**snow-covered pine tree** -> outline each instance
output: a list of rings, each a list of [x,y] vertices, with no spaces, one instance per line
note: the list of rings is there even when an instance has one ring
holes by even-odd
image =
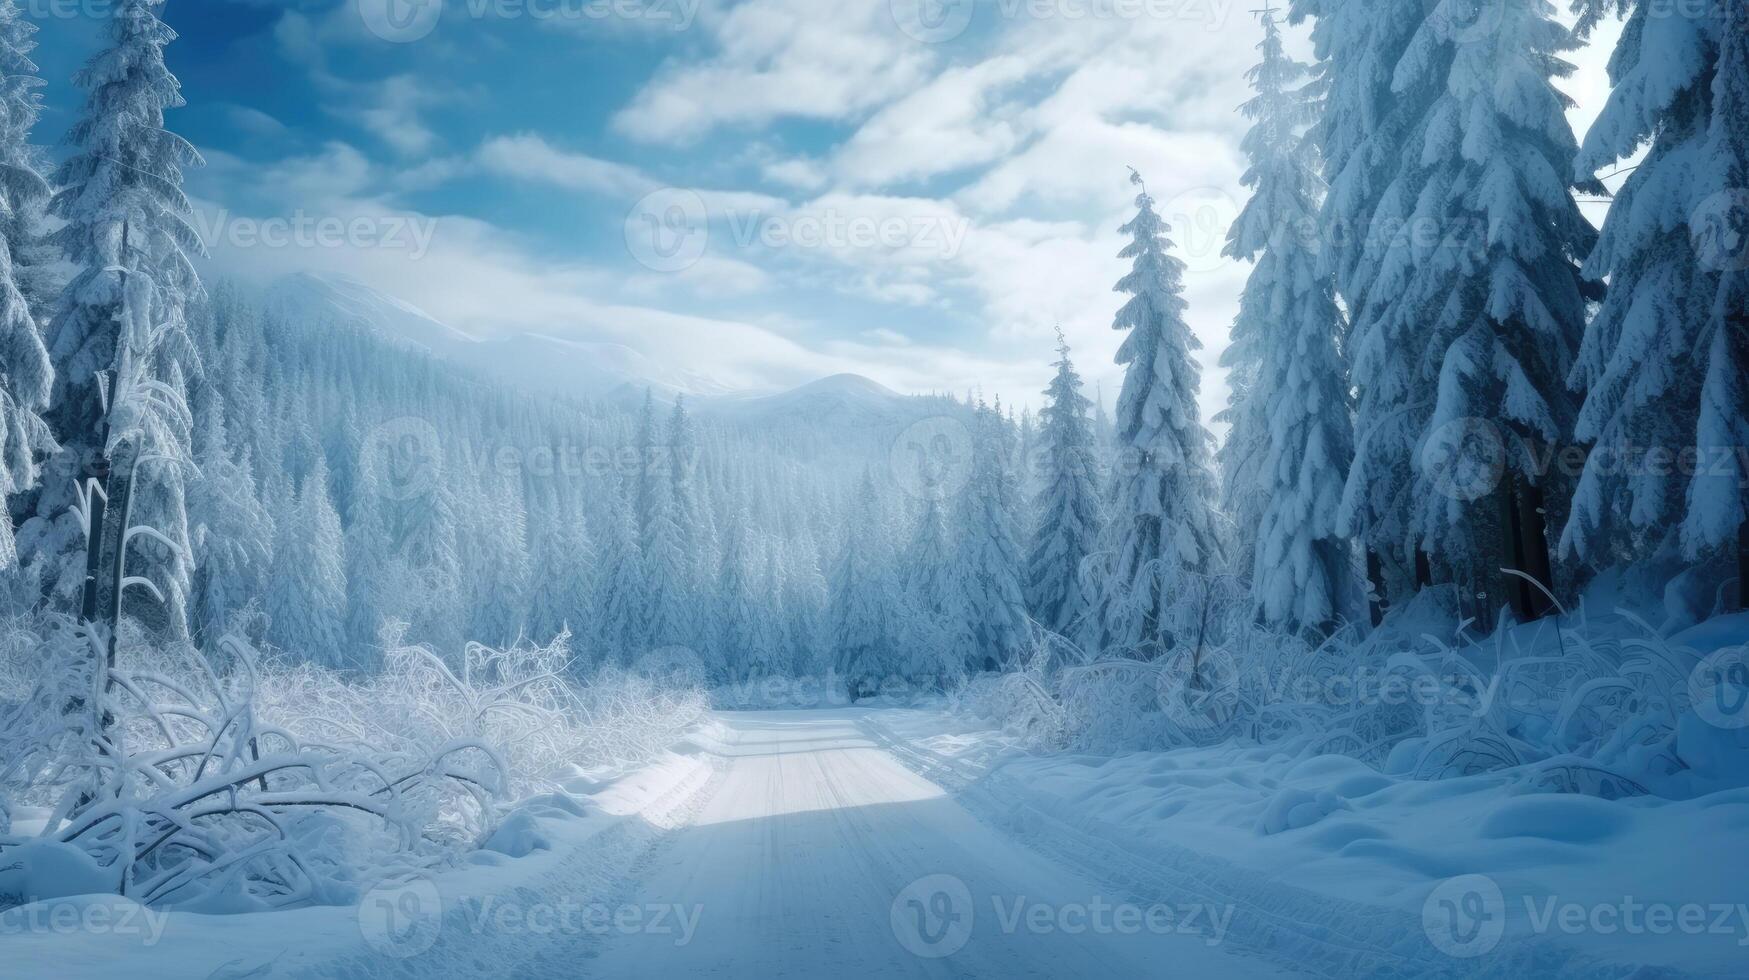
[[[749,678],[748,665],[764,659],[758,651],[757,621],[762,614],[755,591],[751,512],[743,508],[739,519],[731,522],[725,547],[721,558],[715,597],[721,611],[715,623],[716,633],[707,665],[713,680],[719,682],[740,682]]]
[[[648,604],[643,558],[635,513],[635,490],[628,488],[611,488],[608,493],[608,514],[602,538],[601,567],[596,603],[600,612],[597,641],[604,661],[630,664],[643,652],[648,638],[647,608]]]
[[[1019,493],[1012,465],[1015,435],[998,402],[993,408],[980,407],[975,414],[970,480],[960,494],[957,520],[961,552],[959,578],[975,646],[967,652],[969,669],[991,671],[1006,668],[1017,661],[1027,636],[1025,595],[1021,579],[1026,567],[1017,532]]]
[[[197,368],[185,330],[184,303],[200,289],[189,256],[203,249],[187,217],[192,209],[182,191],[182,168],[201,162],[192,145],[164,128],[164,110],[183,105],[178,82],[165,66],[162,49],[177,36],[156,17],[163,0],[122,0],[106,25],[109,42],[77,75],[74,83],[88,94],[85,109],[66,137],[74,149],[58,169],[49,213],[65,222],[49,239],[82,271],[65,288],[46,336],[56,375],[47,419],[61,446],[29,527],[21,530],[21,541],[51,594],[63,606],[75,605],[84,587],[87,539],[73,510],[78,480],[117,470],[131,486],[136,518],[161,522],[164,539],[130,556],[130,574],[152,579],[163,601],[129,606],[170,636],[185,635],[189,548],[176,519],[183,511],[180,474],[174,461],[186,456],[188,433],[176,407],[185,400],[177,367]],[[137,431],[142,410],[158,414],[149,445],[112,446],[109,439]],[[131,406],[127,386],[140,397]],[[129,494],[111,493],[112,502]]]
[[[1212,438],[1199,418],[1197,400],[1201,373],[1191,354],[1200,346],[1183,318],[1182,262],[1168,253],[1168,230],[1139,176],[1132,171],[1131,181],[1139,187],[1136,216],[1120,229],[1132,239],[1119,255],[1132,261],[1132,269],[1114,288],[1130,297],[1115,317],[1114,329],[1127,332],[1116,359],[1127,371],[1115,414],[1119,449],[1108,535],[1113,562],[1100,599],[1101,650],[1153,659],[1176,643],[1165,620],[1171,597],[1183,590],[1185,576],[1206,575],[1223,560],[1213,503],[1216,487],[1210,464]]]
[[[667,433],[666,477],[671,490],[673,519],[678,535],[678,546],[686,561],[682,587],[695,594],[703,595],[716,573],[718,564],[716,530],[704,498],[703,473],[695,423],[685,408],[683,398],[677,397],[670,418]],[[705,639],[702,617],[691,617],[690,633],[678,641],[690,647],[703,646]]]
[[[1729,421],[1736,400],[1736,425],[1742,425],[1742,361],[1733,373],[1730,288],[1731,235],[1741,236],[1749,209],[1741,130],[1733,138],[1730,99],[1743,111],[1742,4],[1667,7],[1647,0],[1582,0],[1578,30],[1586,34],[1607,14],[1627,14],[1627,22],[1609,65],[1613,92],[1585,141],[1577,165],[1584,176],[1610,168],[1645,147],[1645,159],[1626,176],[1584,271],[1611,286],[1586,332],[1571,380],[1586,397],[1575,428],[1577,441],[1596,446],[1582,471],[1562,539],[1562,547],[1598,564],[1620,555],[1642,558],[1681,541],[1694,556],[1729,543],[1741,516],[1741,494],[1703,492],[1710,480],[1688,477],[1680,468],[1624,465],[1649,448],[1749,445]],[[1742,464],[1727,450],[1733,470]],[[1734,35],[1726,18],[1738,18]]]
[[[214,404],[199,420],[203,430],[199,455],[200,478],[192,482],[189,498],[195,556],[193,631],[195,638],[206,644],[224,635],[231,625],[231,616],[265,593],[273,563],[274,521],[258,497],[251,456],[246,447],[240,452],[231,445],[224,426],[222,409]]]
[[[1041,486],[1035,503],[1036,527],[1027,563],[1026,598],[1033,617],[1046,628],[1077,642],[1083,641],[1096,599],[1084,573],[1084,563],[1097,552],[1103,528],[1094,435],[1087,414],[1091,403],[1082,392],[1082,382],[1070,358],[1070,349],[1059,329],[1057,371],[1045,394],[1048,402],[1041,411],[1038,433]]]
[[[391,588],[392,555],[396,549],[392,539],[386,499],[375,466],[359,466],[357,470],[347,510],[349,519],[344,532],[348,592],[345,637],[352,650],[352,663],[365,664],[372,662],[391,601],[386,590]]]
[[[8,573],[18,565],[13,533],[15,519],[30,514],[42,460],[56,445],[40,413],[48,407],[54,373],[41,335],[40,320],[46,308],[50,284],[45,281],[50,258],[42,241],[41,222],[51,191],[42,174],[39,153],[29,141],[41,108],[35,64],[30,60],[36,30],[13,0],[0,0],[0,572]]]
[[[1684,551],[1692,560],[1729,548],[1735,538],[1738,569],[1738,609],[1749,609],[1749,448],[1749,348],[1749,6],[1734,2],[1723,12],[1719,62],[1713,84],[1714,110],[1701,172],[1713,175],[1714,192],[1691,218],[1691,228],[1701,243],[1702,260],[1719,270],[1720,279],[1701,339],[1706,346],[1697,441],[1702,458],[1715,461],[1715,466],[1701,468],[1688,487],[1688,512],[1681,531]]]
[[[657,443],[660,439],[653,390],[647,387],[638,418],[635,436],[635,445],[637,453],[637,470],[632,476],[634,515],[639,533],[640,547],[647,550],[649,545],[649,524],[654,494],[653,486],[659,473],[666,469],[658,455]]]
[[[1411,89],[1392,91],[1393,72],[1424,19],[1425,5],[1394,0],[1291,0],[1292,20],[1315,19],[1312,32],[1324,105],[1311,134],[1320,152],[1329,189],[1320,215],[1322,271],[1332,276],[1350,318],[1348,352],[1356,404],[1356,456],[1346,487],[1338,530],[1366,547],[1374,585],[1385,600],[1408,596],[1420,582],[1417,540],[1412,527],[1413,460],[1432,400],[1418,355],[1426,346],[1416,338],[1394,336],[1384,321],[1387,306],[1405,282],[1410,262],[1408,214],[1415,200],[1396,180],[1412,131],[1442,87],[1436,78]]]
[[[475,490],[479,502],[469,509],[474,516],[466,566],[473,613],[467,638],[496,646],[510,645],[526,629],[530,568],[527,544],[527,516],[521,484],[507,474],[486,473]],[[550,636],[536,638],[546,641]]]
[[[1293,628],[1319,628],[1341,616],[1352,599],[1350,546],[1336,529],[1336,516],[1353,453],[1346,364],[1338,347],[1343,324],[1329,276],[1320,272],[1314,233],[1320,188],[1315,148],[1302,135],[1320,105],[1314,89],[1306,87],[1307,68],[1287,55],[1273,10],[1265,9],[1260,63],[1247,75],[1257,95],[1242,108],[1254,126],[1242,144],[1252,163],[1243,180],[1254,194],[1230,232],[1225,254],[1254,263],[1235,326],[1229,361],[1239,375],[1231,416],[1233,428],[1223,461],[1239,534],[1254,541],[1254,556],[1245,562],[1259,615],[1268,624]]]
[[[343,535],[338,514],[331,502],[326,464],[318,458],[295,497],[295,504],[279,519],[272,579],[267,595],[268,638],[277,647],[327,666],[346,666],[350,657],[340,636],[347,596]]]
[[[590,628],[595,623],[596,554],[585,514],[560,494],[561,499],[551,502],[542,514],[541,526],[532,528],[533,547],[531,593],[529,600],[528,630],[535,641],[545,642],[566,629],[576,632]],[[591,651],[599,658],[606,651]]]
[[[1395,67],[1391,91],[1406,98],[1427,90],[1438,93],[1417,114],[1399,173],[1386,193],[1382,214],[1415,230],[1414,240],[1396,246],[1386,264],[1402,271],[1381,276],[1357,350],[1357,364],[1379,362],[1383,345],[1417,359],[1413,402],[1434,400],[1415,440],[1412,525],[1422,548],[1461,582],[1489,585],[1500,567],[1516,569],[1553,589],[1544,506],[1564,508],[1565,490],[1558,472],[1539,463],[1571,430],[1578,406],[1565,385],[1584,332],[1588,292],[1578,265],[1595,245],[1596,234],[1580,212],[1570,185],[1578,148],[1565,113],[1572,103],[1553,83],[1574,70],[1560,55],[1579,46],[1547,0],[1492,4],[1474,21],[1471,0],[1439,0]],[[1519,577],[1500,581],[1520,617],[1540,615],[1547,604],[1542,592]],[[1503,472],[1498,489],[1473,474]],[[1602,193],[1602,186],[1587,178],[1582,189]],[[1479,425],[1498,438],[1472,437]]]
[[[696,638],[697,620],[689,586],[691,566],[690,557],[683,549],[680,529],[675,518],[675,504],[666,474],[661,474],[649,482],[650,508],[644,558],[649,638],[652,647],[687,646]]]
[[[837,669],[853,696],[870,690],[887,671],[884,662],[894,624],[889,620],[895,607],[886,562],[886,523],[872,473],[865,471],[852,503],[840,553],[831,582],[830,636],[838,658]]]

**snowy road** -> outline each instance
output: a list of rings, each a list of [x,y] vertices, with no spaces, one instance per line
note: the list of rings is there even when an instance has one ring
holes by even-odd
[[[695,910],[697,931],[683,942],[672,932],[620,934],[608,940],[588,974],[609,977],[943,977],[1240,977],[1277,975],[1275,969],[1225,953],[1219,944],[1228,911],[1191,905],[1134,905],[981,823],[937,786],[912,772],[863,733],[852,710],[725,715],[724,769],[714,793],[687,824],[674,830],[642,867],[634,900],[644,905]]]

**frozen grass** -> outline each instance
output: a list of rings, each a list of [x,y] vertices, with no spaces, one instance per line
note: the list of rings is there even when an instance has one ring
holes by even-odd
[[[189,646],[154,648],[128,637],[110,681],[110,719],[97,718],[93,709],[102,640],[62,622],[14,623],[0,633],[0,900],[111,890],[146,903],[229,911],[348,900],[359,883],[383,873],[450,862],[490,837],[506,804],[557,788],[557,780],[577,769],[620,770],[652,757],[701,719],[706,703],[698,691],[666,689],[638,675],[610,671],[582,681],[572,676],[567,639],[495,649],[472,643],[454,661],[402,640],[402,628],[385,630],[383,667],[369,676],[349,677],[227,637],[206,655]],[[13,809],[32,813],[30,832],[11,826]]]
[[[1665,635],[1624,609],[1593,617],[1583,605],[1537,623],[1511,626],[1482,637],[1449,612],[1457,605],[1427,602],[1363,637],[1347,629],[1319,643],[1249,627],[1221,632],[1222,642],[1152,660],[1038,656],[1027,670],[973,680],[958,699],[961,709],[1041,748],[1068,748],[1099,753],[1234,743],[1274,746],[1299,755],[1346,755],[1383,771],[1429,780],[1502,771],[1549,790],[1612,798],[1647,794],[1681,798],[1749,783],[1745,766],[1725,764],[1742,756],[1739,734],[1700,723],[1690,705],[1689,677],[1730,631],[1698,631],[1691,641]]]

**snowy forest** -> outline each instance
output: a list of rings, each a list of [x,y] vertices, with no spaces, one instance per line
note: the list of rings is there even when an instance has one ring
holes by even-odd
[[[405,306],[355,280],[252,281],[214,266],[186,180],[208,161],[181,135],[175,0],[120,0],[104,7],[98,49],[70,80],[41,73],[33,52],[67,22],[0,0],[0,786],[0,960],[19,977],[769,975],[1156,975],[1163,954],[1204,976],[1727,976],[1749,934],[1749,612],[1749,6],[1728,0],[1295,0],[1233,15],[1254,59],[1227,68],[1244,89],[1243,203],[1221,249],[1247,276],[1222,350],[1195,331],[1171,173],[1105,163],[1130,200],[1108,308],[1121,387],[1102,391],[1069,333],[1015,343],[1037,383],[1020,401],[980,379],[905,393],[844,373],[785,390],[716,393],[645,378],[593,389],[525,385],[384,326]],[[1706,928],[1551,927],[1542,898],[1557,912],[1643,902],[1724,911]],[[1003,927],[1007,895],[1062,913],[1109,900],[1161,929]],[[1587,132],[1573,129],[1570,60],[1608,30],[1607,98]],[[614,912],[571,933],[532,928],[537,904]],[[70,85],[80,106],[59,144],[44,140],[45,93]],[[647,913],[695,911],[683,944]],[[1205,367],[1226,376],[1220,413],[1204,412]]]

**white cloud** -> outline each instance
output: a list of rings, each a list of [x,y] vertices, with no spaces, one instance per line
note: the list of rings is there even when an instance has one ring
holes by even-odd
[[[700,22],[715,43],[717,54],[700,62],[670,61],[613,121],[615,130],[636,140],[660,143],[688,143],[718,127],[759,125],[787,117],[832,120],[850,118],[902,95],[923,82],[934,59],[931,50],[900,33],[892,22],[889,0],[746,0],[721,13],[713,8],[700,14]]]
[[[478,148],[474,158],[481,169],[495,175],[545,182],[561,188],[618,196],[640,196],[656,188],[658,183],[630,166],[585,155],[557,150],[538,135],[526,133],[489,139]]]

